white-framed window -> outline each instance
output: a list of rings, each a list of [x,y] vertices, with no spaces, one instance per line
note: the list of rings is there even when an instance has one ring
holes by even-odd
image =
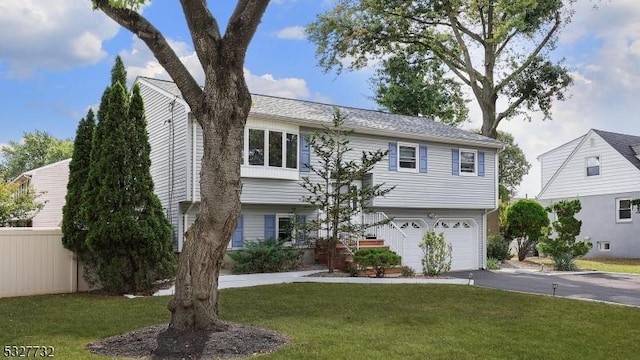
[[[632,222],[632,218],[631,211],[632,210],[631,199],[627,198],[617,198],[616,201],[616,222]]]
[[[418,150],[419,148],[417,144],[402,143],[398,143],[398,170],[403,171],[418,172],[418,168],[419,154]]]
[[[477,175],[477,151],[468,149],[459,149],[459,171],[460,175],[473,176]]]
[[[293,221],[295,215],[291,214],[276,214],[276,237],[280,240],[286,240],[290,241],[295,240],[295,235],[296,237]]]
[[[588,177],[599,176],[600,174],[600,157],[598,156],[590,156],[592,157],[588,157],[585,159],[586,167],[586,176]]]
[[[256,119],[250,119],[245,128],[245,137],[242,162],[241,177],[273,178],[295,180],[299,180],[299,130],[297,126]]]
[[[610,251],[611,247],[611,245],[609,241],[601,241],[597,242],[597,247],[598,251]]]
[[[277,130],[253,128],[248,128],[248,140],[245,145],[248,156],[245,165],[254,166],[265,166],[279,168],[298,169],[298,134]]]

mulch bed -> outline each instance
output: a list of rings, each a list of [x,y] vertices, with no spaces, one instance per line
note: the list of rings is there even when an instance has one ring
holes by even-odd
[[[226,323],[230,327],[224,331],[193,331],[181,332],[168,328],[167,324],[155,325],[139,329],[123,334],[107,338],[88,344],[87,348],[90,352],[101,355],[116,357],[127,357],[158,360],[163,359],[228,359],[249,357],[253,355],[273,352],[289,342],[288,338],[274,331],[238,323]]]

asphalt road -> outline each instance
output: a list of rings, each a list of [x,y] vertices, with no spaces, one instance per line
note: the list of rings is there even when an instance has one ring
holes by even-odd
[[[490,271],[479,270],[468,272],[452,272],[447,274],[454,277],[468,279],[469,273],[473,273],[473,278],[476,286],[480,286],[498,289],[552,295],[553,291],[553,283],[557,284],[554,295],[570,298],[588,299],[634,306],[640,306],[640,275],[635,275],[604,273],[557,274],[498,271]]]

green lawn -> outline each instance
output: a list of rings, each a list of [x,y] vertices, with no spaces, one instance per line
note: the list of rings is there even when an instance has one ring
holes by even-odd
[[[583,270],[593,270],[607,272],[625,273],[636,274],[640,274],[640,259],[595,259],[576,259],[575,262],[578,267]],[[526,259],[532,262],[542,264],[546,266],[553,266],[553,261],[548,258],[528,258]]]
[[[435,285],[287,284],[282,285],[223,290],[221,297],[221,316],[226,319],[275,329],[290,336],[292,342],[278,352],[262,357],[266,359],[563,359],[631,359],[640,354],[640,309],[463,286]],[[103,298],[86,295],[66,295],[0,299],[0,319],[4,320],[0,332],[0,345],[55,345],[56,358],[71,359],[90,358],[83,346],[91,340],[124,332],[135,328],[168,321],[167,298]]]

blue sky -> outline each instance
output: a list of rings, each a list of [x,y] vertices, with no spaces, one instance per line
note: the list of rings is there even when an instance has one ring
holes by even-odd
[[[109,75],[115,56],[120,55],[128,69],[130,84],[137,75],[169,79],[143,43],[99,12],[92,11],[90,0],[1,0],[0,8],[0,144],[20,140],[22,133],[37,130],[47,131],[59,138],[74,137],[77,124],[89,108],[96,106],[109,80]],[[640,135],[640,2],[634,0],[599,1],[597,11],[591,1],[579,1],[573,21],[563,32],[553,57],[564,57],[576,80],[567,101],[556,104],[552,121],[541,121],[536,113],[532,122],[516,119],[501,124],[500,129],[512,132],[534,167],[521,186],[520,195],[534,196],[540,189],[540,172],[536,156],[585,133],[592,128]],[[332,0],[272,0],[247,54],[245,73],[252,92],[372,109],[378,108],[370,98],[372,94],[369,81],[373,68],[340,74],[324,73],[316,64],[314,45],[307,41],[302,30],[316,15],[329,9]],[[197,78],[202,79],[178,1],[154,0],[143,12],[169,39],[173,47]],[[223,26],[236,1],[210,1],[211,10]],[[465,128],[479,128],[480,110],[470,102],[472,121]]]

